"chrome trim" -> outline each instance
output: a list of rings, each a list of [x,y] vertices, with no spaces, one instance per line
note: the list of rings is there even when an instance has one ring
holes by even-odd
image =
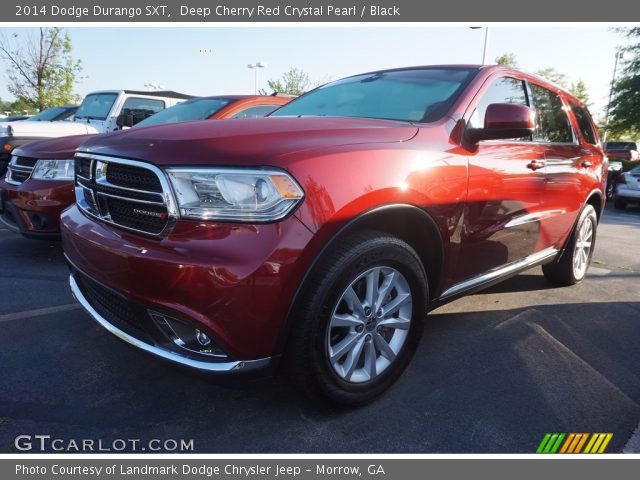
[[[98,191],[95,192],[100,196],[110,197],[127,201],[136,202],[140,203],[161,206],[167,206],[162,202],[157,202],[145,200],[137,199],[129,197],[125,197],[109,193]],[[90,190],[83,185],[80,187]]]
[[[244,371],[249,371],[267,367],[272,362],[270,357],[254,360],[219,362],[209,362],[197,360],[179,354],[163,348],[145,343],[126,333],[109,322],[96,311],[85,298],[72,275],[70,275],[69,279],[71,290],[74,296],[85,310],[103,327],[118,338],[146,352],[172,362],[191,368],[207,372],[224,373],[230,373]]]
[[[98,186],[104,186],[120,190],[158,196],[162,203],[155,203],[127,197],[120,197],[97,190],[91,184],[92,179],[88,179],[89,185],[85,185],[76,179],[76,193],[78,188],[90,191],[98,208],[97,197],[104,195],[134,202],[161,205],[167,207],[167,223],[161,232],[155,233],[130,227],[114,222],[108,212],[92,212],[82,197],[76,196],[77,204],[83,212],[91,217],[122,229],[154,237],[164,236],[172,228],[179,217],[179,211],[172,187],[164,171],[150,163],[127,159],[94,154],[78,151],[75,158],[83,158],[91,160],[90,175]],[[104,177],[96,178],[96,167],[106,163],[114,163],[132,166],[148,170],[155,174],[162,188],[162,192],[157,192],[123,187],[106,181]],[[83,176],[77,176],[82,180],[87,181]]]
[[[560,251],[553,247],[549,247],[526,257],[522,259],[511,263],[499,268],[453,285],[446,290],[441,294],[440,299],[445,299],[465,291],[490,282],[538,263],[553,257]]]

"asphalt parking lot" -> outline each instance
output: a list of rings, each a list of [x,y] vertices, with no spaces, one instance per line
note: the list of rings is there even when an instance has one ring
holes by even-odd
[[[193,439],[196,452],[218,453],[239,452],[533,452],[546,432],[613,432],[608,452],[622,452],[640,419],[640,207],[617,213],[608,206],[599,229],[594,263],[583,285],[558,289],[544,280],[539,267],[483,292],[440,308],[428,317],[422,342],[414,360],[400,381],[380,400],[356,411],[333,410],[297,397],[283,377],[249,388],[224,387],[167,365],[131,349],[98,326],[75,303],[70,294],[61,249],[58,243],[27,240],[0,228],[0,452],[13,452],[15,436],[44,434],[63,439],[102,439],[108,444],[114,439]]]

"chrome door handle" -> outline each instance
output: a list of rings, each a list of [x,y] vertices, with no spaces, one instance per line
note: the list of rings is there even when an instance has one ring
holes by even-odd
[[[589,161],[584,161],[581,163],[581,167],[586,168],[588,168],[592,166],[592,163]]]

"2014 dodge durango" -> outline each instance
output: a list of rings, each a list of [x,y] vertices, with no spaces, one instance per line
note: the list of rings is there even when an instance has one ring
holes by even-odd
[[[592,256],[598,222],[603,206],[607,163],[589,112],[575,97],[542,79],[510,68],[460,65],[404,68],[356,75],[317,88],[262,119],[151,127],[88,140],[76,155],[76,204],[62,214],[63,247],[71,269],[71,290],[93,318],[117,337],[161,358],[196,369],[220,373],[240,373],[282,364],[301,388],[339,403],[353,405],[369,402],[390,387],[406,367],[419,341],[422,321],[429,310],[541,263],[547,279],[567,286],[583,280]]]

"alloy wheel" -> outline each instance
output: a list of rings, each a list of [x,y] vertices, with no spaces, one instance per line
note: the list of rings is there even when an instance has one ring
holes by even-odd
[[[413,304],[411,292],[407,279],[396,269],[384,266],[372,268],[357,276],[342,293],[333,310],[326,336],[327,356],[333,371],[344,381],[355,383],[371,382],[389,367],[397,358],[407,339],[411,323]]]
[[[594,230],[592,220],[588,217],[586,217],[580,226],[578,230],[573,253],[573,272],[576,279],[581,279],[585,274],[588,267],[592,245],[593,235]]]

